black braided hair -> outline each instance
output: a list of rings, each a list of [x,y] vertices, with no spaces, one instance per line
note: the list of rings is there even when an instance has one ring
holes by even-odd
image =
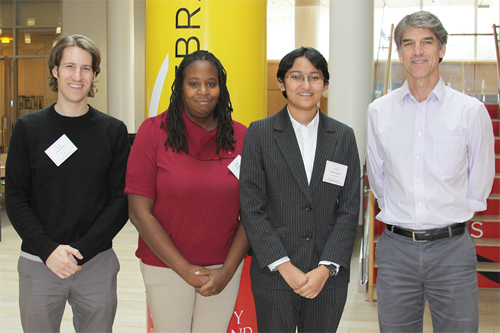
[[[226,149],[235,149],[233,144],[236,142],[233,137],[234,132],[231,114],[233,110],[232,105],[226,83],[227,79],[226,71],[218,59],[211,53],[204,50],[200,50],[187,55],[178,66],[172,86],[172,92],[166,121],[168,130],[167,139],[164,144],[167,150],[170,146],[173,151],[179,151],[183,149],[188,153],[189,151],[181,109],[182,105],[184,75],[187,67],[192,63],[196,61],[208,61],[214,65],[218,73],[218,77],[220,92],[216,107],[213,113],[213,117],[217,120],[217,133],[216,137],[217,147],[216,154],[219,154],[221,148]]]

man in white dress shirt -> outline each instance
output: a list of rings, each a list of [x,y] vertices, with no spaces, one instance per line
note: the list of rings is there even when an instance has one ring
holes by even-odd
[[[381,332],[422,332],[425,301],[429,302],[434,332],[478,332],[478,291],[475,248],[466,226],[476,211],[486,210],[486,200],[491,190],[494,176],[494,141],[491,120],[483,103],[447,87],[439,75],[439,64],[445,54],[448,34],[437,17],[427,12],[421,11],[405,16],[395,29],[395,39],[399,57],[406,69],[406,81],[402,87],[375,101],[369,107],[366,163],[371,187],[381,210],[377,218],[387,226],[377,245],[376,256],[378,267],[377,288],[379,323]]]

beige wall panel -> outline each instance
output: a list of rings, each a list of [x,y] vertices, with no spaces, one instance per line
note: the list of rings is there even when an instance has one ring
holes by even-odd
[[[279,86],[278,86],[276,74],[278,69],[279,61],[271,60],[269,61],[268,61],[267,82],[267,89],[270,90],[274,90],[279,89]]]
[[[106,1],[98,0],[62,0],[62,7],[63,16],[62,35],[71,34],[79,34],[87,36],[95,42],[99,48],[101,53],[101,72],[96,80],[98,81],[96,84],[98,91],[94,98],[89,98],[88,103],[100,111],[107,113],[107,24],[106,26],[107,18]]]
[[[284,107],[287,102],[287,101],[283,96],[281,90],[268,90],[267,109],[267,116],[272,115],[278,112]]]

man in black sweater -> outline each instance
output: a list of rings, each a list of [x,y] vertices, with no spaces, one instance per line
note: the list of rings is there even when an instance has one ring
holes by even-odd
[[[51,78],[50,87],[58,93],[57,103],[43,110],[26,115],[17,121],[11,139],[6,167],[6,209],[12,224],[22,239],[21,255],[18,262],[21,323],[25,332],[58,332],[67,300],[72,306],[75,330],[79,332],[111,332],[117,306],[116,285],[119,264],[112,247],[112,240],[128,220],[126,197],[124,193],[126,165],[130,148],[127,129],[124,123],[93,108],[87,104],[87,97],[94,97],[94,80],[100,71],[100,52],[92,41],[82,35],[68,35],[60,39],[51,51],[48,62]]]

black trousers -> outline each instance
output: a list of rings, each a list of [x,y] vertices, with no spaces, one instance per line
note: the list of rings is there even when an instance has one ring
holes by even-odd
[[[338,288],[323,289],[315,299],[307,299],[302,297],[291,290],[278,290],[265,288],[252,284],[252,288],[255,301],[258,330],[260,333],[267,332],[307,332],[336,332],[340,321],[347,297],[348,283]]]

